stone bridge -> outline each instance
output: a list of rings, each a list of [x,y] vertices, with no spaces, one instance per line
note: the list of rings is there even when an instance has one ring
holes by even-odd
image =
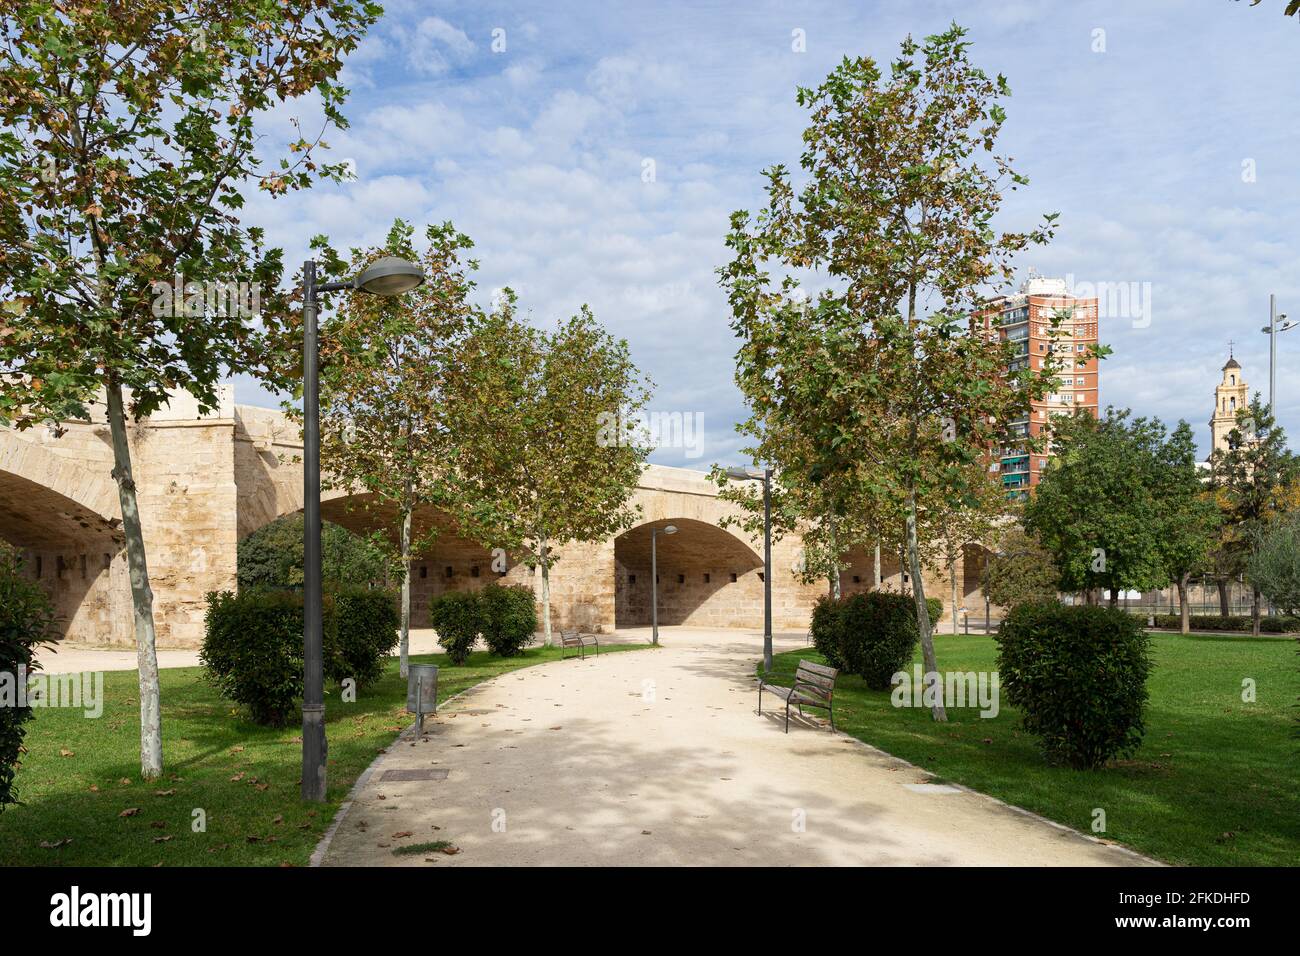
[[[297,427],[278,410],[234,404],[232,387],[224,386],[216,409],[202,416],[191,398],[181,393],[162,411],[129,430],[161,647],[194,647],[201,644],[206,593],[235,588],[237,543],[258,527],[302,507],[301,443]],[[658,537],[659,623],[758,629],[763,625],[762,543],[718,525],[732,506],[718,499],[716,487],[700,471],[649,465],[632,497],[640,512],[635,525],[613,539],[559,549],[551,575],[552,626],[605,630],[650,624],[650,540],[652,528],[675,524],[677,534]],[[22,552],[27,572],[52,594],[65,640],[123,647],[133,643],[129,590],[108,428],[100,406],[88,422],[68,422],[59,436],[44,428],[0,431],[0,536]],[[429,599],[449,590],[479,588],[495,579],[528,585],[540,594],[540,575],[508,554],[506,572],[495,572],[490,548],[460,536],[446,516],[427,508],[416,516],[417,533],[436,525],[440,531],[431,547],[415,559],[412,572],[414,625],[426,627]],[[801,544],[794,536],[773,544],[773,612],[777,630],[806,629],[812,605],[826,586],[801,584],[795,575]],[[358,531],[395,530],[396,514],[363,496],[326,491],[322,508],[324,518]],[[870,554],[847,554],[844,591],[869,589],[872,579]],[[973,546],[958,573],[960,596],[976,591],[983,551]],[[927,592],[949,603],[947,578],[927,579]],[[897,559],[884,557],[885,584],[901,585]]]

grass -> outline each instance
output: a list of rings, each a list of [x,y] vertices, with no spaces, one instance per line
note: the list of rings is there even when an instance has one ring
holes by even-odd
[[[1297,668],[1294,640],[1274,637],[1153,635],[1145,741],[1135,756],[1092,772],[1046,765],[1034,739],[1019,729],[1019,716],[1004,698],[997,718],[980,718],[976,709],[950,710],[948,724],[933,723],[927,709],[893,708],[889,692],[869,691],[858,677],[841,675],[835,691],[836,728],[951,781],[980,791],[1090,834],[1096,807],[1106,811],[1106,831],[1099,835],[1171,864],[1224,866],[1293,865],[1300,856],[1300,788],[1296,787],[1297,747],[1295,736]],[[991,637],[935,635],[940,670],[987,671],[995,670],[996,646]],[[774,660],[774,679],[789,685],[800,657],[821,660],[811,649],[778,655]],[[1242,702],[1243,679],[1256,681],[1257,702]]]
[[[138,687],[135,671],[104,674],[104,710],[99,719],[86,719],[81,710],[39,708],[27,726],[26,750],[16,781],[20,803],[0,811],[0,865],[202,865],[237,866],[305,864],[355,780],[412,719],[405,711],[405,685],[392,658],[380,680],[359,694],[356,703],[341,702],[336,691],[326,695],[329,785],[327,802],[317,806],[300,801],[301,728],[268,729],[254,724],[204,682],[200,667],[162,670],[164,777],[146,784],[139,776]],[[533,648],[516,658],[497,658],[478,651],[463,666],[450,666],[443,655],[415,656],[412,661],[439,664],[438,694],[440,702],[482,681],[516,669],[558,659],[559,649]],[[205,833],[192,828],[200,810],[206,822]],[[634,649],[634,645],[610,645],[603,653]]]

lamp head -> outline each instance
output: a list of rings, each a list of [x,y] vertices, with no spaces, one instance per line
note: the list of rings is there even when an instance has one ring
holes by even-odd
[[[759,480],[763,477],[746,467],[732,467],[727,469],[726,477],[736,480]]]
[[[356,279],[356,288],[372,294],[389,296],[401,294],[418,286],[424,281],[424,274],[416,264],[395,256],[386,256],[377,260],[365,269]]]
[[[675,534],[678,530],[676,526],[669,524],[663,529],[663,533],[667,535]]]

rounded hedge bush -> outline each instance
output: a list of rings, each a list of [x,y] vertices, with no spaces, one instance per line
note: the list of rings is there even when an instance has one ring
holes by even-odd
[[[300,589],[303,584],[303,553],[304,519],[301,513],[284,516],[249,534],[237,545],[237,583],[241,591],[258,587],[277,589]],[[390,557],[376,540],[360,536],[332,522],[323,521],[321,532],[323,583],[326,589],[380,587],[385,584]]]
[[[523,585],[502,586],[493,584],[478,592],[481,621],[481,632],[489,652],[497,656],[507,657],[519,655],[531,640],[538,627],[535,598],[531,588]]]
[[[15,771],[25,734],[24,723],[32,717],[31,706],[17,706],[18,681],[25,678],[20,668],[28,675],[40,668],[35,659],[35,652],[39,645],[55,641],[53,626],[55,616],[51,601],[41,587],[22,573],[22,562],[16,552],[7,545],[0,544],[0,682],[5,682],[0,687],[0,812],[9,803],[18,802],[14,786]]]
[[[430,626],[438,633],[438,642],[445,650],[449,661],[455,665],[463,664],[467,659],[482,629],[482,612],[478,593],[467,591],[449,591],[433,599],[430,604]]]
[[[247,708],[255,723],[277,727],[286,725],[295,714],[303,694],[303,597],[292,592],[256,589],[236,592],[209,593],[205,622],[205,636],[200,658],[208,679],[223,697]]]
[[[209,593],[204,643],[199,657],[208,677],[222,696],[247,708],[255,723],[282,727],[296,716],[303,694],[303,595],[297,592],[256,588],[247,591]],[[381,677],[385,660],[397,642],[398,619],[393,595],[386,591],[350,589],[324,595],[322,605],[324,677],[335,684],[351,678],[359,690]]]
[[[1148,697],[1146,681],[1150,671],[1149,640],[1142,621],[1121,610],[1095,606],[1066,606],[1047,602],[1024,604],[1011,609],[995,638],[999,648],[997,667],[1009,702],[1020,711],[1024,729],[1038,737],[1047,760],[1079,769],[1099,768],[1112,758],[1129,755],[1140,746],[1145,727],[1143,713]]]
[[[388,591],[351,589],[333,595],[333,618],[326,630],[328,645],[326,651],[326,678],[339,683],[348,678],[355,680],[357,689],[362,689],[379,679],[383,672],[385,659],[392,654],[398,643],[400,621],[394,595]]]
[[[919,638],[915,603],[910,596],[882,591],[871,591],[855,594],[836,600],[827,596],[820,599],[814,609],[811,626],[814,645],[831,666],[859,675],[871,689],[889,690],[893,675],[909,665]]]

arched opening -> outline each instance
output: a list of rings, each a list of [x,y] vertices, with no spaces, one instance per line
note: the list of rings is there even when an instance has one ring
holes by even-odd
[[[984,600],[981,591],[982,580],[988,564],[989,550],[978,543],[966,543],[963,548],[961,597],[963,603],[972,613],[976,606],[982,606]]]
[[[24,574],[38,582],[50,596],[57,616],[56,625],[60,638],[105,645],[127,645],[133,643],[129,585],[121,536],[116,522],[39,483],[9,471],[0,471],[0,537],[20,553]]]
[[[428,628],[430,602],[439,595],[451,591],[473,591],[497,581],[508,584],[531,583],[531,570],[522,565],[516,566],[518,555],[506,553],[494,557],[493,551],[463,535],[445,512],[432,507],[421,507],[412,515],[412,539],[417,545],[432,531],[437,533],[425,548],[413,552],[411,566],[411,593],[412,627]],[[336,523],[358,534],[368,535],[378,530],[396,546],[400,532],[400,521],[396,506],[371,495],[355,495],[322,501],[322,519]]]
[[[685,625],[715,627],[761,628],[763,624],[763,558],[731,533],[706,522],[685,518],[659,520],[634,527],[615,539],[615,627],[638,627],[651,625],[651,531],[657,529],[656,547],[658,575],[658,621],[661,626]],[[661,532],[670,524],[679,530],[670,536]]]

